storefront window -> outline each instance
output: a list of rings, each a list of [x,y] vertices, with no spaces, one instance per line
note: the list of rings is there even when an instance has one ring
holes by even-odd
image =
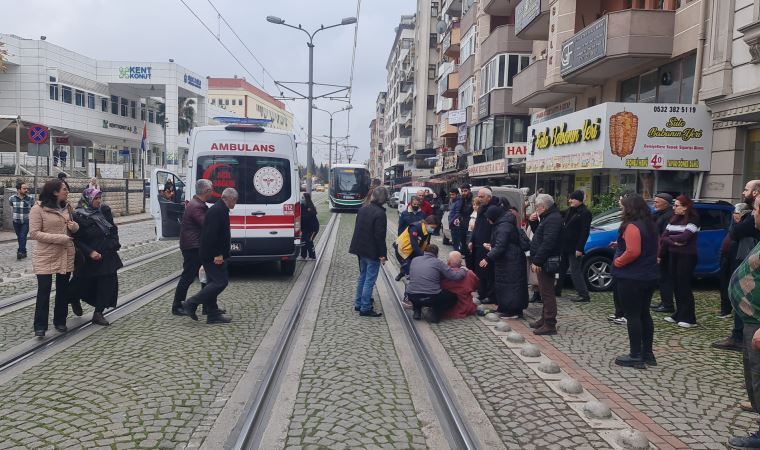
[[[629,79],[622,82],[621,85],[620,101],[623,102],[633,103],[637,102],[638,96],[638,76],[633,78]]]
[[[652,103],[656,101],[657,77],[657,71],[653,71],[646,74],[640,75],[639,96],[639,103]]]
[[[696,56],[693,55],[684,60],[682,74],[683,72],[683,77],[680,98],[680,103],[691,103],[692,101],[695,68],[696,64]]]
[[[650,103],[654,102],[673,103],[691,103],[693,89],[696,60],[695,53],[685,57],[661,66],[659,69],[622,81],[619,96],[621,102],[633,102]]]
[[[657,191],[670,193],[674,197],[681,194],[691,196],[694,188],[694,177],[695,173],[684,171],[662,171],[657,173]]]
[[[745,153],[745,168],[744,179],[760,179],[760,129],[754,129],[748,131],[747,141]]]
[[[680,69],[681,67],[681,61],[675,61],[660,67],[659,80],[659,92],[657,98],[657,102],[674,103],[680,102],[680,85],[679,81],[681,77]]]

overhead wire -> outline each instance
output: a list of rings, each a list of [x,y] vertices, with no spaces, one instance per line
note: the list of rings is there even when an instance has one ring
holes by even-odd
[[[348,104],[351,105],[354,75],[355,69],[356,54],[358,43],[358,31],[360,20],[361,0],[357,0],[357,8],[356,15],[357,21],[355,25],[351,67],[350,72],[349,82],[348,97]],[[346,136],[350,135],[350,122],[351,110],[348,110],[347,115],[347,123]]]
[[[218,36],[184,0],[179,0],[187,9],[219,43],[252,79],[261,87],[263,91],[270,95],[266,90],[265,86],[243,63],[229,48],[221,39],[221,32]],[[274,79],[271,74],[243,41],[234,29],[222,15],[213,3],[209,0],[208,2],[217,13],[219,18],[224,22],[227,27],[242,44],[247,51],[262,68],[264,73],[267,74],[274,82]],[[294,121],[298,126],[294,128],[295,132],[303,134],[303,126],[298,120],[294,112],[290,111],[293,115]]]

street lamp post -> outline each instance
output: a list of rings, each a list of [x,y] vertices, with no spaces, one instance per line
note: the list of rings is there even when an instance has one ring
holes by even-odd
[[[325,112],[329,114],[330,118],[329,140],[328,147],[328,171],[331,170],[332,160],[332,152],[333,130],[333,115],[343,111],[347,111],[352,109],[352,105],[349,105],[344,108],[337,111],[331,112],[317,107],[313,107],[313,109]],[[336,152],[337,154],[337,147]]]
[[[274,16],[267,16],[266,20],[271,23],[288,27],[302,31],[309,37],[309,41],[307,45],[309,49],[309,70],[308,93],[308,130],[307,153],[307,169],[306,192],[312,193],[313,156],[312,152],[313,134],[313,130],[312,113],[314,96],[313,91],[314,84],[313,77],[313,57],[314,47],[313,40],[315,35],[320,31],[335,27],[353,24],[357,22],[356,17],[349,17],[345,18],[338,24],[325,27],[324,25],[312,32],[303,29],[300,24],[297,26],[287,24],[284,19]]]

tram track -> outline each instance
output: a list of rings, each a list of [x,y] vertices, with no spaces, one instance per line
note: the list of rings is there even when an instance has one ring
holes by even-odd
[[[307,299],[318,273],[324,262],[325,251],[330,245],[334,246],[337,238],[338,214],[332,214],[331,218],[323,233],[324,239],[319,239],[317,251],[317,259],[310,271],[304,288],[297,299],[296,304],[292,312],[277,338],[276,342],[262,372],[261,381],[244,413],[239,422],[239,435],[230,448],[237,449],[246,449],[257,448],[267,424],[272,405],[276,399],[278,392],[277,388],[284,374],[289,356],[306,307]]]

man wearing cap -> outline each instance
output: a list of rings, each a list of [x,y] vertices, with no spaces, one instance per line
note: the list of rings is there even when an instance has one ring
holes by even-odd
[[[673,300],[673,284],[668,271],[668,266],[667,255],[660,260],[659,269],[659,281],[660,303],[651,307],[656,312],[671,313],[675,311]],[[655,211],[653,217],[659,235],[662,235],[670,220],[673,215],[673,207],[672,209],[673,197],[667,193],[659,193],[655,195],[654,202]]]
[[[569,267],[572,281],[578,296],[570,299],[575,302],[590,302],[590,296],[582,272],[582,260],[586,242],[589,236],[592,217],[591,213],[583,202],[585,195],[583,191],[577,190],[570,194],[568,202],[571,207],[564,213],[563,226],[563,237],[561,263],[555,293],[556,297],[561,295],[568,268]]]

